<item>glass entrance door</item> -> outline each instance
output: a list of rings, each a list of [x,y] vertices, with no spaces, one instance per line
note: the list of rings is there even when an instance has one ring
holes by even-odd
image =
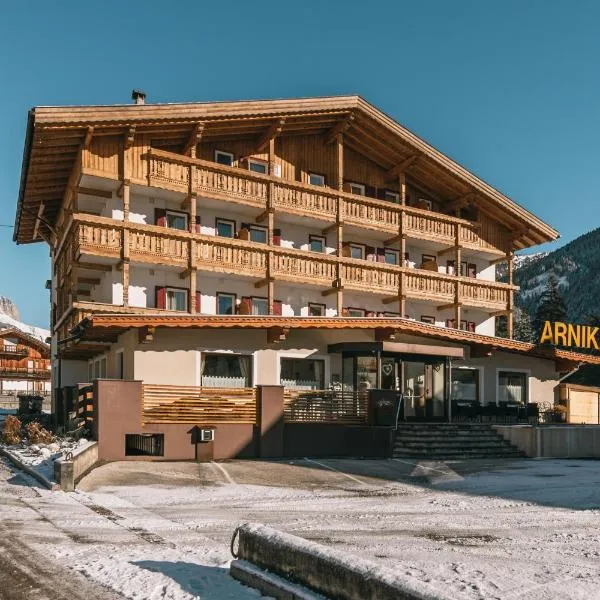
[[[403,375],[404,415],[406,419],[415,420],[443,420],[446,415],[445,390],[445,364],[440,361],[433,362],[403,361],[402,367]]]

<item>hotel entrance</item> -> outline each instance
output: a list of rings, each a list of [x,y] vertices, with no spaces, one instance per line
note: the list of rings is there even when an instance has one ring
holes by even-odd
[[[378,343],[370,344],[352,344],[346,343],[330,347],[330,351],[334,349],[342,352],[342,386],[344,391],[361,392],[370,392],[374,389],[379,397],[386,391],[390,392],[390,398],[396,398],[402,395],[402,402],[399,412],[399,420],[420,421],[446,421],[449,416],[449,388],[447,378],[449,371],[449,357],[410,354],[403,352],[389,352]]]

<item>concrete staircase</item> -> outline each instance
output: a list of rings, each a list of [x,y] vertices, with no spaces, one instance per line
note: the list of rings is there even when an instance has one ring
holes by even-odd
[[[398,425],[394,442],[392,457],[397,458],[457,459],[478,458],[518,458],[526,456],[520,450],[508,442],[489,425],[485,424],[451,423],[403,423]]]

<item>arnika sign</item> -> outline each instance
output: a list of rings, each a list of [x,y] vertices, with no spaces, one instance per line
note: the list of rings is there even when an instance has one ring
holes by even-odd
[[[600,350],[597,337],[600,328],[587,325],[573,324],[568,324],[560,322],[554,322],[546,321],[540,336],[539,344],[550,343],[555,345]]]

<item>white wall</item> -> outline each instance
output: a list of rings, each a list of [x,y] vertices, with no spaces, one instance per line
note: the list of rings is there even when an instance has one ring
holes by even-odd
[[[325,316],[332,317],[337,315],[337,305],[336,294],[331,294],[327,296],[322,296],[321,290],[307,286],[294,286],[275,283],[275,299],[282,301],[282,314],[285,316],[309,316],[308,307],[308,303],[325,304]]]
[[[182,280],[176,271],[157,268],[153,269],[135,265],[130,265],[129,306],[155,308],[155,287],[160,286],[169,286],[183,288],[189,288],[189,282],[188,278]]]

